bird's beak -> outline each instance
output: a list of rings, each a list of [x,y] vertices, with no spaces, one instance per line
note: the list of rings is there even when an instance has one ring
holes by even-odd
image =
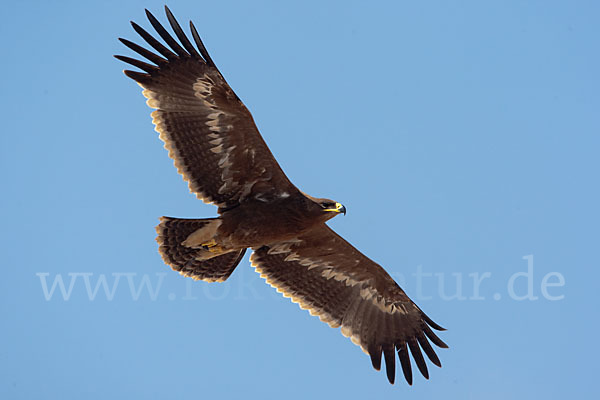
[[[335,208],[330,208],[323,210],[325,211],[329,211],[333,212],[346,214],[346,208],[340,203],[336,203],[335,206]]]

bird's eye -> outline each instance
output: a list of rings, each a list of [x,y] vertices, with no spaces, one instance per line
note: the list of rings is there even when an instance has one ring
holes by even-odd
[[[321,204],[323,208],[332,208],[334,207],[334,203],[333,203],[326,202]]]

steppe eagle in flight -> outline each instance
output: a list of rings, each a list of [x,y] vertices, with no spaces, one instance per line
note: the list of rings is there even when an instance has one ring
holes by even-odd
[[[133,28],[155,52],[125,39],[118,40],[151,63],[124,56],[115,57],[138,68],[143,72],[125,70],[125,74],[141,86],[152,112],[153,122],[178,170],[197,197],[218,207],[218,217],[206,219],[184,219],[163,217],[157,228],[159,249],[165,263],[184,276],[211,282],[227,280],[248,248],[252,249],[251,263],[267,283],[333,328],[341,327],[341,332],[370,356],[374,368],[380,370],[383,353],[388,380],[394,384],[396,352],[407,383],[412,384],[410,353],[422,376],[429,377],[423,351],[436,366],[442,366],[430,342],[444,349],[448,346],[430,329],[443,330],[416,305],[382,267],[365,256],[325,224],[327,220],[346,211],[343,205],[333,200],[310,197],[292,184],[280,167],[261,136],[248,110],[226,82],[209,55],[192,22],[190,26],[193,42],[188,39],[169,9],[165,7],[168,21],[179,42],[146,10],[148,19],[166,46],[133,21]]]

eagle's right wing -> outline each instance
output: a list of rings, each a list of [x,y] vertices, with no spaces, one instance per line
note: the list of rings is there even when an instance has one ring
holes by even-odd
[[[365,256],[327,226],[323,226],[310,231],[293,241],[276,243],[256,249],[251,258],[252,264],[266,281],[284,295],[334,328],[341,327],[342,333],[362,348],[364,352],[370,355],[374,368],[380,369],[382,353],[385,359],[387,376],[392,384],[395,377],[395,352],[397,351],[404,375],[408,383],[412,384],[412,372],[409,351],[421,373],[428,379],[428,371],[422,352],[437,366],[441,364],[429,341],[440,347],[447,347],[445,343],[436,336],[431,329],[444,330],[433,322],[405,293],[383,268]]]
[[[171,36],[150,12],[146,10],[147,17],[156,31],[170,48],[166,47],[133,21],[132,27],[158,54],[125,39],[120,39],[122,43],[154,64],[123,56],[115,56],[119,59],[141,69],[146,72],[123,71],[141,85],[149,106],[156,109],[152,114],[153,122],[178,170],[189,184],[189,188],[201,199],[225,209],[233,207],[250,195],[265,199],[297,190],[285,175],[260,135],[250,113],[223,78],[207,52],[191,21],[190,26],[196,47],[190,42],[169,10],[165,7],[168,20],[180,43]]]

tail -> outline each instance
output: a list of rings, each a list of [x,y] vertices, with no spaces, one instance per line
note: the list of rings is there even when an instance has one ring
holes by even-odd
[[[159,251],[165,263],[169,265],[174,270],[187,277],[191,277],[196,280],[203,280],[211,282],[220,281],[225,281],[231,274],[242,258],[245,253],[246,249],[238,250],[215,256],[211,255],[205,248],[196,246],[192,247],[183,244],[193,233],[195,237],[209,235],[206,239],[211,239],[220,223],[220,218],[198,219],[185,219],[162,217],[156,229],[158,234]]]

